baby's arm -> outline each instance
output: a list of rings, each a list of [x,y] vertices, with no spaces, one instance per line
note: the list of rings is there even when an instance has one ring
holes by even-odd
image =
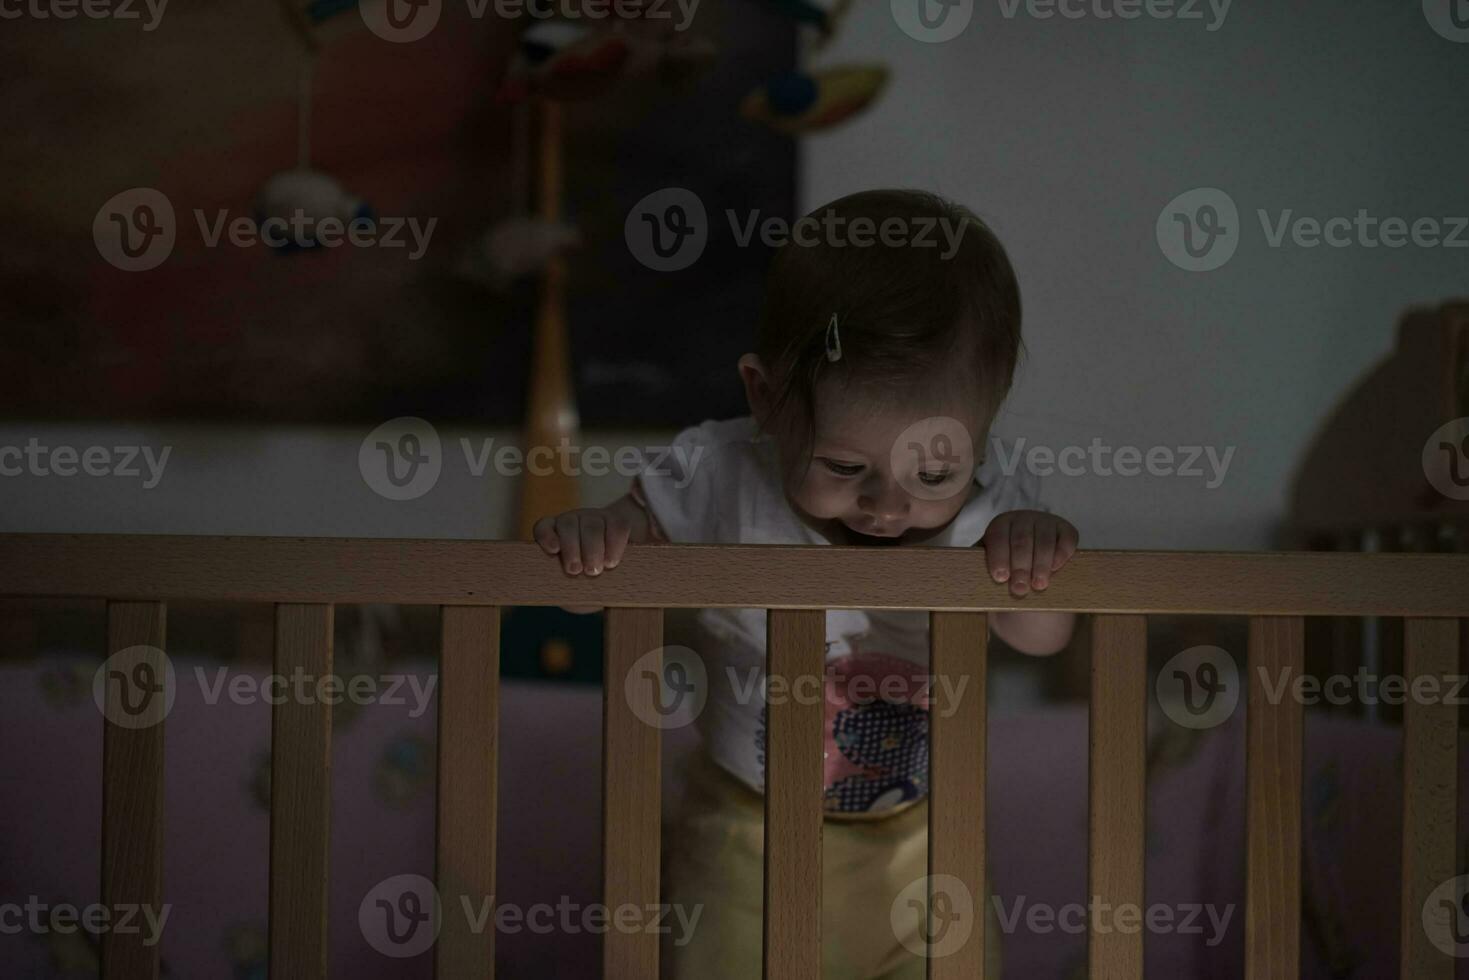
[[[567,574],[597,576],[605,569],[615,568],[620,561],[628,543],[644,544],[661,538],[652,518],[631,492],[604,508],[584,508],[542,518],[534,525],[534,538],[547,554],[560,557],[562,568]],[[573,613],[600,612],[601,606],[578,607],[562,607]]]
[[[1075,553],[1079,538],[1076,528],[1067,521],[1045,511],[1018,510],[1000,514],[992,521],[980,543],[986,548],[989,572],[996,583],[1009,582],[1012,596],[1022,597],[1032,591],[1045,591],[1052,575],[1059,571]],[[991,615],[990,623],[995,634],[1016,650],[1033,655],[1048,655],[1060,651],[1070,641],[1075,623],[1074,613],[1001,611]]]

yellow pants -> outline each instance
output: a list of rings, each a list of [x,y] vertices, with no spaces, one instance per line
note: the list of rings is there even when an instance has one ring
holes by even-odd
[[[662,939],[662,977],[666,980],[755,980],[762,976],[763,852],[764,798],[737,780],[700,751],[690,768],[687,794],[680,817],[665,830],[663,901],[690,910],[703,906],[696,926],[688,936],[671,929]],[[869,821],[826,820],[823,831],[822,920],[823,976],[827,980],[924,980],[928,961],[909,947],[922,949],[916,920],[911,935],[897,935],[890,912],[901,891],[928,874],[926,799],[891,817]],[[986,895],[986,978],[1000,977],[1000,931],[993,905]]]

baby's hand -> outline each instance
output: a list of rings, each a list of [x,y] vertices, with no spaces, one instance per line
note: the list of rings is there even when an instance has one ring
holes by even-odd
[[[981,542],[985,547],[988,570],[996,582],[1010,582],[1010,593],[1016,597],[1025,596],[1031,588],[1041,592],[1048,586],[1050,577],[1070,559],[1077,549],[1079,536],[1076,528],[1064,519],[1044,511],[1019,510],[1000,514],[994,518],[986,530]]]
[[[542,517],[533,527],[534,538],[548,555],[560,555],[562,568],[567,574],[576,575],[585,570],[589,576],[597,576],[605,569],[614,568],[621,560],[631,535],[632,527],[627,517],[614,508],[584,508],[566,512],[554,517]]]

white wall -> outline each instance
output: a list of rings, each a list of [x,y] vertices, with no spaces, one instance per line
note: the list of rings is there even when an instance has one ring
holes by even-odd
[[[1036,18],[1002,16],[1001,0],[977,0],[969,26],[951,42],[921,44],[898,29],[888,0],[862,0],[829,46],[810,55],[813,66],[879,59],[892,69],[884,98],[856,122],[806,142],[804,200],[808,208],[851,191],[881,185],[930,188],[967,204],[992,223],[1009,250],[1023,285],[1029,353],[999,429],[1056,448],[1071,444],[1237,447],[1223,484],[1212,491],[1187,478],[1050,477],[1045,491],[1056,509],[1073,517],[1091,546],[1246,549],[1269,547],[1270,528],[1283,514],[1289,472],[1314,430],[1351,382],[1390,349],[1397,315],[1410,305],[1469,295],[1469,248],[1268,247],[1255,210],[1316,216],[1443,217],[1469,215],[1469,129],[1462,103],[1469,86],[1469,44],[1453,43],[1431,30],[1418,2],[1238,0],[1212,33],[1200,21]],[[1154,227],[1165,204],[1185,190],[1213,186],[1226,191],[1240,209],[1242,237],[1233,258],[1213,272],[1185,272],[1164,259]]]
[[[154,487],[141,451],[132,464],[139,476],[87,476],[76,461],[60,467],[71,475],[57,475],[48,454],[38,466],[10,454],[0,459],[0,468],[24,472],[0,478],[0,531],[472,538],[514,538],[520,478],[497,474],[492,464],[477,476],[464,455],[462,439],[478,454],[485,439],[494,439],[493,448],[519,444],[518,432],[439,427],[442,467],[436,483],[414,499],[390,500],[374,490],[359,467],[359,449],[373,426],[300,429],[167,426],[0,424],[0,452],[5,447],[71,447],[79,457],[90,447],[148,447],[156,461],[169,451]],[[625,492],[629,483],[608,464],[605,475],[580,478],[584,505],[603,505]],[[599,433],[582,440],[586,447],[654,447],[668,443],[662,434]],[[116,469],[127,454],[113,451]]]

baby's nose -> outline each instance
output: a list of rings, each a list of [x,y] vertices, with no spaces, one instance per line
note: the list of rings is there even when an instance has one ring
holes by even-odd
[[[885,523],[901,520],[907,516],[910,503],[907,492],[897,483],[887,483],[875,492],[869,493],[862,501],[863,509],[880,522]]]

